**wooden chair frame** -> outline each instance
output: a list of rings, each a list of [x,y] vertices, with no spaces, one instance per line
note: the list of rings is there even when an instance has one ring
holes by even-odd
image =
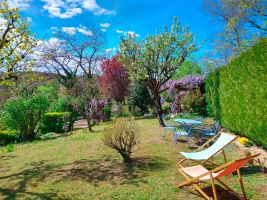
[[[210,181],[212,186],[213,196],[215,200],[218,200],[218,198],[215,185],[215,181],[217,181],[221,184],[223,188],[230,191],[231,192],[240,199],[248,200],[247,199],[243,182],[239,168],[236,170],[238,175],[239,182],[242,190],[243,196],[244,197],[240,197],[240,195],[228,186],[221,180],[217,177],[213,177],[212,173],[220,173],[230,165],[236,162],[238,162],[244,160],[248,160],[248,161],[256,157],[261,154],[256,154],[244,158],[242,159],[231,161],[211,170],[198,176],[194,178],[192,178],[184,172],[181,168],[184,168],[179,164],[178,170],[183,176],[187,180],[177,186],[179,188],[184,187],[182,186],[192,185],[205,199],[210,200],[210,197],[197,185],[200,183],[205,181],[201,180],[201,178],[205,176],[210,175]]]

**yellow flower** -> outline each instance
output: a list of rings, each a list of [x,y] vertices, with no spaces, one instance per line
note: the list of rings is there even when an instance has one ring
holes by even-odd
[[[240,144],[245,145],[247,145],[249,141],[248,138],[242,137],[240,138],[239,139]]]

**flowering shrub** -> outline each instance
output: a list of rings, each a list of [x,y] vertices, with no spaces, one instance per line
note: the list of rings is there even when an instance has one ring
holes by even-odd
[[[182,79],[178,80],[172,80],[168,81],[166,85],[163,87],[168,88],[169,88],[170,94],[174,99],[171,110],[173,114],[177,114],[181,109],[181,98],[189,93],[189,91],[191,91],[200,88],[200,87],[203,83],[204,79],[204,76],[199,75],[197,76],[188,76]]]
[[[244,137],[240,137],[239,140],[240,144],[245,145],[243,146],[247,146],[249,143],[249,139]]]

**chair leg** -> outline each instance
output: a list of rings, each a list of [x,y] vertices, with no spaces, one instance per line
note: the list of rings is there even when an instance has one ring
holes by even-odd
[[[247,199],[244,186],[243,183],[241,175],[239,168],[237,171],[238,175],[238,177],[242,191],[244,198],[244,200],[248,200]]]
[[[162,135],[162,137],[165,137],[166,133],[166,128],[164,128]]]
[[[222,149],[222,151],[224,158],[224,162],[227,163],[227,161],[224,149]]]
[[[212,175],[212,174],[211,172],[210,177],[211,183],[214,197],[215,200],[217,200],[217,195],[216,188],[214,183],[214,179]]]

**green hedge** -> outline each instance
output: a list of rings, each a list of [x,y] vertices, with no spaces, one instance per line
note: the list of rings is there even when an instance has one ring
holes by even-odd
[[[3,144],[1,145],[6,144],[13,143],[17,141],[18,141],[18,135],[14,132],[6,130],[4,131],[0,131],[0,144]]]
[[[67,117],[67,121],[66,122],[69,123],[69,119],[70,113],[68,112],[49,112],[45,114],[42,120],[41,133],[48,133],[50,132],[63,133],[65,132],[64,127],[64,123],[65,123],[64,117]]]
[[[221,122],[224,127],[241,135],[247,137],[267,149],[267,39],[265,38],[252,47],[247,51],[243,53],[237,58],[233,59],[229,64],[210,73],[206,78],[206,92],[207,110],[210,116],[212,116],[221,121]]]

